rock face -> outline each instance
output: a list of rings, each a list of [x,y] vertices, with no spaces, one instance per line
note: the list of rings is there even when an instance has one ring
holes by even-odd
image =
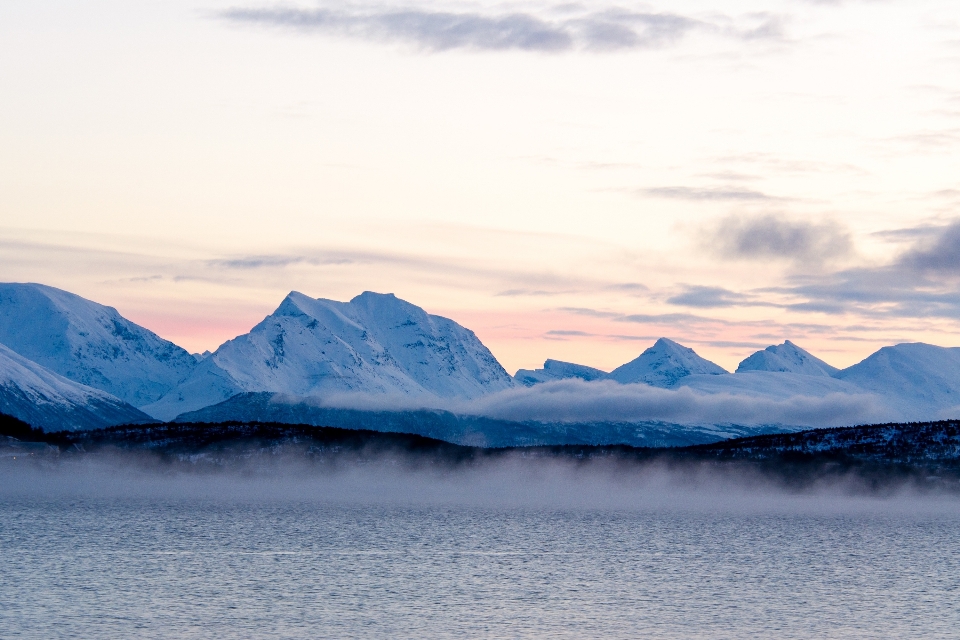
[[[960,348],[947,348],[921,343],[907,343],[882,348],[859,363],[837,373],[837,378],[884,397],[886,401],[901,409],[912,420],[936,417],[957,417],[960,413]]]
[[[609,378],[624,384],[640,382],[659,387],[670,387],[686,376],[697,374],[718,375],[729,373],[717,365],[699,356],[691,349],[665,338],[660,338],[654,345],[643,352],[638,358],[619,367],[609,374]]]
[[[127,423],[151,422],[151,418],[132,406],[105,392],[73,382],[39,365],[0,345],[0,413],[11,415],[32,425],[49,431],[91,429]]]
[[[783,344],[770,346],[763,350],[755,353],[741,362],[737,369],[737,373],[748,371],[759,371],[782,372],[816,376],[834,377],[840,370],[819,359],[787,340]]]
[[[610,375],[601,370],[583,365],[549,359],[546,360],[542,369],[530,370],[522,369],[518,370],[514,377],[516,381],[525,386],[531,386],[548,381],[575,378],[587,381],[606,379]]]
[[[142,406],[158,400],[188,376],[198,363],[187,351],[122,317],[115,309],[98,304],[71,293],[41,284],[0,284],[0,342],[22,356],[72,381],[104,391],[134,406]]]
[[[365,292],[347,303],[313,298],[292,291],[275,311],[246,334],[227,342],[197,364],[193,374],[159,401],[143,409],[163,420],[216,403],[242,392],[277,392],[300,396],[341,393],[354,393],[452,399],[467,399],[515,386],[515,382],[473,332],[448,319],[428,314],[422,309],[388,294]]]

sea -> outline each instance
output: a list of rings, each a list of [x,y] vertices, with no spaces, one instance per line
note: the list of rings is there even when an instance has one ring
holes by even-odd
[[[876,493],[855,485],[791,488],[752,478],[731,478],[703,472],[516,461],[467,471],[410,468],[381,462],[320,472],[304,468],[201,472],[138,467],[136,462],[4,466],[0,475],[0,638],[960,638],[960,499],[955,494],[919,493],[906,486]]]

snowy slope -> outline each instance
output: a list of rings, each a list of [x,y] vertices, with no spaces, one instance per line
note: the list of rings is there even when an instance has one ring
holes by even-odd
[[[908,343],[882,348],[859,363],[839,372],[837,378],[887,398],[888,402],[898,408],[912,420],[960,416],[960,348],[947,348],[921,343]]]
[[[862,395],[868,392],[852,383],[820,375],[809,375],[778,371],[739,371],[733,374],[715,375],[694,374],[679,380],[675,387],[687,387],[708,394],[724,393],[734,395],[748,395],[784,399],[796,396],[821,397],[834,393]]]
[[[523,369],[518,370],[514,377],[522,385],[529,386],[553,380],[572,378],[577,378],[587,381],[605,379],[610,375],[601,370],[582,365],[549,359],[546,360],[542,369],[531,370]]]
[[[150,417],[110,394],[71,381],[23,357],[0,344],[0,411],[36,426],[52,431],[97,428],[119,424],[151,421]]]
[[[190,374],[197,362],[188,352],[124,318],[113,308],[100,305],[68,292],[38,284],[0,284],[0,342],[21,355],[73,381],[105,391],[135,406],[141,406],[157,400]]]
[[[840,371],[787,340],[783,344],[770,346],[753,354],[741,362],[737,369],[737,373],[748,371],[786,372],[806,375],[832,377]]]
[[[158,402],[143,408],[152,415],[165,419],[218,402],[240,392],[279,392],[302,396],[335,393],[392,394],[409,397],[472,399],[486,393],[509,388],[516,384],[474,333],[448,319],[428,314],[422,309],[388,294],[364,293],[347,303],[309,297],[294,291],[287,296],[276,311],[244,335],[227,342],[200,363],[190,377]]]
[[[691,349],[665,338],[660,338],[654,345],[643,352],[638,358],[619,367],[609,374],[610,378],[624,384],[640,382],[660,387],[670,387],[683,377],[695,374],[720,375],[728,373],[717,365],[699,356]]]

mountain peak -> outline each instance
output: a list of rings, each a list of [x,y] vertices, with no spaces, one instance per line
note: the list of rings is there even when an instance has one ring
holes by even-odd
[[[386,302],[395,301],[406,302],[401,300],[393,293],[380,293],[367,290],[361,293],[349,301],[352,304],[364,301],[369,301]]]
[[[241,392],[280,392],[304,396],[335,393],[359,393],[431,398],[472,398],[516,384],[474,333],[449,319],[429,314],[425,310],[392,295],[367,291],[346,302],[312,298],[292,291],[275,311],[247,333],[228,342],[200,364],[192,377],[149,410],[164,419],[217,402]]]
[[[514,377],[519,382],[525,386],[531,386],[548,381],[575,378],[587,381],[606,379],[609,375],[604,371],[583,365],[550,359],[546,359],[543,369],[530,370],[522,369],[518,370]]]
[[[763,350],[756,352],[741,362],[736,371],[739,373],[749,371],[761,371],[784,372],[818,376],[834,377],[840,370],[817,358],[788,340],[780,345],[772,345]]]
[[[660,338],[636,359],[621,366],[609,374],[610,378],[625,384],[641,382],[655,386],[668,387],[674,385],[680,378],[695,374],[709,374],[716,375],[729,373],[716,364],[697,355],[694,350],[667,338]]]

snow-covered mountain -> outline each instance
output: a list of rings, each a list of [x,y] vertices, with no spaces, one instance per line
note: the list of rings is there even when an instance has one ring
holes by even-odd
[[[179,414],[214,404],[242,392],[279,392],[299,396],[338,393],[394,395],[410,398],[468,399],[517,385],[473,332],[448,319],[433,315],[392,295],[366,292],[346,303],[309,297],[292,291],[274,312],[246,334],[227,342],[199,363],[188,378],[159,401],[143,409],[160,419],[171,419]]]
[[[921,343],[906,343],[882,348],[859,363],[837,373],[838,379],[876,393],[898,408],[912,420],[960,416],[960,348],[947,348]]]
[[[811,375],[779,371],[745,371],[732,374],[720,375],[693,374],[679,380],[674,388],[687,387],[708,394],[752,395],[752,396],[782,399],[799,396],[820,397],[835,393],[853,395],[863,395],[870,392],[854,384],[823,375]]]
[[[544,368],[535,370],[519,369],[513,377],[523,386],[531,386],[548,381],[572,378],[577,378],[587,381],[606,379],[609,374],[601,370],[583,365],[549,359],[544,362]]]
[[[530,404],[538,416],[559,403],[576,416],[580,407],[614,406],[613,417],[650,399],[647,384],[671,392],[659,401],[701,404],[711,396],[711,408],[731,406],[730,423],[755,397],[768,413],[786,401],[797,408],[789,415],[806,416],[828,425],[830,415],[869,419],[914,420],[960,416],[960,349],[906,343],[885,348],[841,372],[788,341],[752,354],[731,374],[682,345],[663,338],[632,361],[609,373],[575,363],[547,360],[542,369],[519,371],[511,378],[475,334],[447,318],[438,317],[393,296],[366,292],[348,302],[314,299],[292,291],[272,314],[247,333],[225,343],[216,352],[193,355],[120,316],[116,311],[61,290],[36,284],[0,284],[0,410],[46,428],[80,428],[148,419],[134,407],[162,420],[214,405],[244,393],[282,394],[302,402],[301,409],[320,406],[364,407],[445,408],[455,411],[505,402]],[[523,430],[552,429],[550,438],[575,437],[532,421]],[[586,432],[599,434],[604,430],[591,423]],[[235,414],[250,403],[228,405]],[[710,409],[724,421],[726,409]],[[561,381],[578,378],[569,390]],[[487,404],[469,404],[482,396]]]
[[[740,363],[736,372],[755,371],[785,372],[815,376],[833,377],[838,373],[838,369],[815,357],[808,352],[798,347],[787,339],[783,344],[770,346],[751,355]]]
[[[118,424],[148,422],[151,418],[132,406],[105,392],[73,382],[16,353],[0,344],[0,412],[11,415],[32,425],[51,431],[99,428]]]
[[[660,338],[653,346],[645,350],[638,358],[619,367],[609,374],[609,378],[624,384],[640,382],[659,387],[669,387],[675,385],[680,378],[695,374],[719,375],[729,373],[714,363],[702,358],[691,349],[666,338]]]
[[[19,354],[75,382],[105,391],[134,406],[140,406],[156,401],[188,376],[197,364],[196,359],[185,350],[124,318],[115,309],[92,302],[74,294],[44,285],[8,283],[0,285],[0,342]]]

